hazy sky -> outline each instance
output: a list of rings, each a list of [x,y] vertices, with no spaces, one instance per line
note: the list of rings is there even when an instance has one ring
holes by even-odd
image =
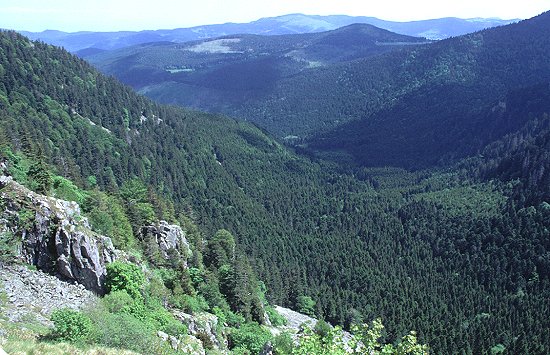
[[[256,0],[147,0],[0,0],[0,28],[37,31],[52,29],[68,31],[88,30],[99,31],[157,29],[167,29],[228,22],[249,22],[260,18],[293,13],[300,13],[326,15],[331,14],[342,14],[358,16],[372,16],[390,20],[405,21],[453,16],[462,18],[481,17],[499,17],[504,19],[519,18],[528,18],[550,9],[550,0],[373,0],[272,0],[268,1]]]

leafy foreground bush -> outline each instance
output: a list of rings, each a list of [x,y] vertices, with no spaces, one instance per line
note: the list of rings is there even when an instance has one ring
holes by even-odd
[[[107,265],[106,287],[108,292],[112,292],[121,290],[125,290],[133,299],[141,298],[141,291],[145,283],[145,277],[142,271],[138,266],[134,264],[115,261]]]
[[[266,306],[265,309],[266,313],[267,313],[272,325],[277,327],[278,326],[283,326],[287,324],[287,319],[277,312],[274,308],[270,306]]]
[[[145,323],[130,314],[121,313],[115,314],[103,311],[93,312],[92,317],[96,326],[94,337],[95,342],[102,345],[115,348],[132,350],[144,354],[171,354],[173,352],[169,345],[156,336],[155,331]]]
[[[428,345],[422,345],[417,343],[416,334],[412,332],[402,338],[401,342],[396,345],[388,344],[382,344],[379,342],[384,327],[380,319],[375,319],[370,326],[366,324],[353,327],[351,339],[345,344],[343,340],[343,333],[341,329],[337,327],[328,331],[324,328],[324,337],[306,325],[298,339],[298,345],[293,349],[291,354],[296,355],[323,354],[339,355],[350,354],[361,354],[370,355],[381,354],[388,355],[393,354],[428,355]]]
[[[272,336],[268,330],[256,323],[246,323],[237,328],[232,328],[229,334],[230,347],[235,354],[258,354],[267,342],[271,340]]]
[[[52,334],[52,338],[73,343],[90,342],[94,328],[91,319],[83,313],[70,309],[61,309],[53,312],[51,318],[54,324],[54,328]]]

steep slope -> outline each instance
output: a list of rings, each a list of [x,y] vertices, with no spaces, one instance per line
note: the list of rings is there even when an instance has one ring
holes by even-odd
[[[274,55],[256,56],[263,51],[251,50],[246,44],[257,38],[223,38],[226,52],[206,55],[193,54],[199,61],[195,62],[176,50],[177,45],[159,44],[91,56],[94,63],[157,101],[222,112],[254,122],[279,138],[285,138],[295,144],[306,143],[311,150],[364,165],[396,165],[408,168],[419,168],[454,160],[472,153],[495,138],[520,126],[522,122],[504,127],[495,127],[496,122],[486,122],[486,129],[478,129],[484,115],[505,98],[510,91],[548,80],[550,71],[547,60],[550,46],[547,14],[515,24],[420,46],[386,45],[403,40],[371,27],[353,26],[322,34],[266,37],[262,39],[267,52]],[[272,51],[284,47],[287,40],[288,50],[278,53]],[[314,40],[305,48],[296,48],[309,40]],[[210,40],[210,45],[222,43]]]
[[[409,52],[385,56],[382,65],[370,61],[358,62],[346,68],[342,80],[346,84],[335,86],[336,96],[341,98],[351,90],[353,94],[340,102],[332,101],[320,107],[328,111],[326,117],[336,117],[340,120],[351,119],[351,123],[312,140],[313,149],[345,152],[351,154],[358,163],[370,165],[390,165],[417,168],[470,155],[493,140],[522,126],[525,122],[522,116],[519,121],[501,121],[495,111],[506,110],[506,105],[514,102],[514,91],[523,87],[550,81],[550,66],[546,59],[550,54],[550,12],[520,23],[448,40]],[[379,98],[363,94],[369,90],[377,91]],[[295,98],[301,102],[311,100],[302,96]],[[368,73],[364,69],[375,65]],[[330,80],[327,76],[318,80]]]
[[[341,15],[329,16],[317,16],[298,14],[292,14],[276,17],[264,18],[248,23],[230,23],[169,30],[150,30],[135,32],[130,31],[110,32],[80,32],[70,33],[58,31],[28,32],[20,32],[33,40],[41,40],[48,43],[63,47],[72,52],[77,52],[84,49],[91,48],[109,50],[151,42],[166,41],[179,43],[239,34],[277,35],[310,33],[328,31],[357,23],[370,24],[394,32],[410,36],[438,39],[461,35],[492,27],[508,24],[517,20],[484,19],[480,18],[469,19],[447,18],[407,22],[397,22],[387,21],[371,17],[358,17]]]
[[[382,317],[387,327],[387,341],[393,341],[415,328],[422,342],[427,342],[435,353],[467,352],[482,353],[505,348],[512,353],[548,353],[550,345],[547,333],[550,316],[546,301],[550,296],[550,283],[547,269],[549,212],[543,203],[519,208],[505,186],[480,180],[475,184],[452,171],[408,173],[398,169],[363,169],[344,171],[327,162],[309,160],[281,146],[277,141],[252,125],[230,119],[155,104],[58,48],[30,41],[11,32],[0,33],[0,128],[0,143],[44,158],[57,167],[59,174],[73,178],[81,186],[93,186],[94,181],[103,189],[116,191],[134,176],[148,183],[152,191],[174,200],[175,210],[191,214],[207,234],[224,227],[234,235],[238,249],[250,257],[255,270],[268,287],[268,299],[293,307],[306,306],[329,321],[342,324]],[[251,275],[250,267],[240,263],[241,275]]]
[[[271,92],[278,82],[314,68],[371,56],[400,49],[407,46],[427,43],[425,39],[399,35],[368,25],[351,25],[334,31],[312,34],[273,36],[238,35],[203,41],[180,44],[163,43],[154,43],[112,51],[104,52],[87,57],[89,61],[105,73],[112,75],[157,101],[219,112],[232,113],[249,100],[260,100]]]

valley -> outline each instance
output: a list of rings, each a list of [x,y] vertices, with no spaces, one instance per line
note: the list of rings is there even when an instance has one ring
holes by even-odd
[[[344,348],[328,330],[316,327],[312,337],[297,332],[298,344],[268,331],[269,323],[280,321],[277,304],[350,330],[364,344],[369,344],[365,329],[377,329],[376,339],[396,353],[428,353],[440,354],[463,353],[543,354],[550,352],[550,229],[550,16],[548,12],[525,21],[438,41],[390,32],[367,24],[345,24],[329,31],[293,34],[232,34],[178,43],[156,40],[73,55],[65,50],[9,31],[0,32],[0,151],[2,161],[1,263],[24,259],[17,246],[39,230],[59,240],[59,230],[109,237],[118,259],[99,268],[106,292],[95,312],[80,311],[97,327],[125,333],[113,324],[126,324],[144,342],[115,341],[99,331],[88,343],[117,348],[124,344],[137,352],[184,352],[179,345],[199,344],[204,352],[259,353],[269,341],[275,354],[342,353]],[[37,193],[80,204],[83,215],[48,219],[42,203],[28,202],[30,197],[53,202]],[[186,241],[170,252],[164,233],[180,229]],[[60,255],[55,263],[31,263],[45,272],[60,273]],[[132,282],[117,284],[109,275],[133,274]],[[201,318],[217,333],[195,328]],[[160,339],[181,336],[175,348]],[[404,351],[411,330],[415,331],[408,352]],[[356,324],[367,324],[362,333],[352,329]],[[380,344],[362,352],[381,351]]]

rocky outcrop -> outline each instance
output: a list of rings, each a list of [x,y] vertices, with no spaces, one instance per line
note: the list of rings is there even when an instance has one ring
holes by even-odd
[[[105,265],[117,258],[117,253],[108,237],[101,236],[91,231],[90,226],[86,218],[82,216],[78,204],[38,194],[17,183],[10,176],[0,176],[0,182],[2,206],[0,213],[0,231],[4,235],[12,235],[19,242],[18,251],[15,256],[23,261],[49,273],[56,274],[65,280],[74,280],[97,293],[103,293],[104,280],[106,274]]]
[[[198,355],[205,355],[206,353],[202,343],[199,339],[191,335],[183,335],[179,337],[172,336],[165,333],[161,331],[157,331],[157,336],[167,343],[169,343],[173,350],[177,351],[178,353]]]
[[[220,350],[227,349],[228,345],[226,336],[223,332],[223,325],[218,323],[218,317],[212,314],[203,312],[192,315],[174,309],[173,315],[184,324],[187,326],[189,334],[201,340],[206,348],[211,347]]]
[[[294,311],[290,309],[279,306],[274,306],[275,311],[285,318],[287,323],[286,328],[292,329],[297,331],[301,328],[302,324],[306,323],[310,324],[311,327],[315,327],[316,323],[317,323],[317,319],[311,317],[301,313]]]
[[[301,313],[294,311],[290,309],[275,305],[274,310],[286,319],[286,325],[278,327],[270,327],[271,334],[277,335],[284,331],[291,332],[289,333],[293,334],[293,339],[296,340],[298,334],[300,334],[303,330],[303,325],[306,324],[313,329],[319,320],[316,319]],[[351,335],[349,332],[343,331],[343,341],[347,350],[347,342],[351,339]]]
[[[267,342],[262,349],[259,354],[260,355],[274,355],[274,348],[271,342]]]
[[[158,224],[146,226],[141,229],[140,237],[144,242],[145,245],[150,245],[152,242],[157,247],[161,257],[167,260],[175,258],[180,259],[187,267],[187,260],[191,253],[190,247],[183,230],[178,225],[172,225],[165,221],[160,221]]]
[[[97,298],[94,293],[85,289],[83,285],[64,282],[55,277],[36,270],[31,270],[24,266],[4,266],[0,267],[0,292],[6,301],[0,303],[1,312],[9,322],[14,323],[31,320],[43,325],[51,325],[49,318],[52,311],[62,308],[71,308],[76,310],[93,305]]]

